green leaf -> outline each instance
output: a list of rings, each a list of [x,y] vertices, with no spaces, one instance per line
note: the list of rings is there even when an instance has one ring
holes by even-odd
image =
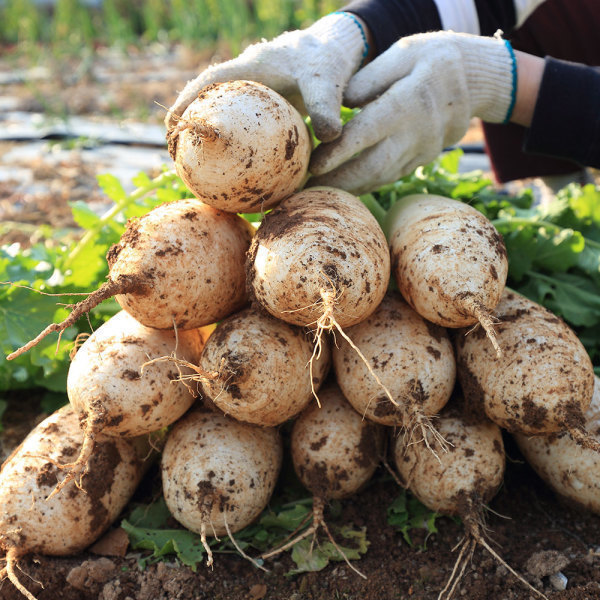
[[[106,195],[117,204],[125,200],[127,195],[121,183],[117,177],[111,174],[101,174],[97,176],[98,184]]]
[[[290,570],[286,575],[294,575],[305,572],[313,572],[321,570],[328,565],[330,561],[359,560],[366,552],[369,545],[366,536],[366,527],[356,531],[347,525],[331,532],[333,536],[346,540],[352,544],[347,546],[342,542],[334,544],[328,540],[320,540],[316,543],[310,536],[294,545],[291,556],[296,565],[295,569]]]
[[[393,502],[389,506],[387,510],[387,522],[401,532],[406,543],[412,546],[413,544],[410,535],[410,531],[414,529],[425,529],[428,536],[433,533],[437,533],[436,521],[440,514],[427,508],[414,496],[403,489]]]
[[[121,526],[128,534],[132,548],[138,550],[147,550],[152,553],[146,560],[157,560],[169,555],[174,555],[184,564],[188,566],[194,571],[202,560],[205,552],[199,535],[184,529],[152,529],[133,526],[128,520],[122,520]],[[145,565],[144,559],[141,565]]]
[[[82,201],[78,201],[76,202],[70,202],[69,204],[71,208],[72,214],[75,221],[79,226],[85,229],[90,229],[96,225],[100,221],[100,217],[92,210],[86,202]]]
[[[539,273],[528,272],[529,282],[516,290],[533,300],[545,306],[555,313],[563,318],[573,327],[591,327],[600,323],[600,288],[584,276],[570,273],[556,273],[551,276]]]

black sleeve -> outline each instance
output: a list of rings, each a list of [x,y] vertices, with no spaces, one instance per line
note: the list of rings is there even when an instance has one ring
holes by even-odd
[[[584,166],[600,168],[600,67],[592,67],[546,57],[546,64],[533,116],[532,122],[525,140],[524,151],[573,160]]]
[[[367,24],[373,37],[376,55],[381,54],[395,42],[402,37],[416,33],[440,30],[442,26],[439,14],[434,0],[353,0],[341,10],[355,14],[361,18]]]
[[[369,28],[373,37],[376,55],[380,54],[401,37],[417,33],[441,30],[442,24],[435,0],[353,0],[341,10],[353,13],[362,18]],[[491,36],[500,28],[507,35],[514,27],[516,23],[516,13],[513,0],[475,0],[481,35]]]
[[[484,36],[491,36],[495,34],[499,28],[506,34],[510,33],[513,29],[516,23],[516,14],[513,0],[475,0],[476,9],[477,11],[480,29],[480,34]]]

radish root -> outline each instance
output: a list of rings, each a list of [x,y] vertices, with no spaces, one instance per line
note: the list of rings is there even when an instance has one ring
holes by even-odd
[[[7,360],[12,360],[20,356],[35,346],[50,333],[56,332],[60,333],[72,325],[83,315],[89,312],[103,301],[116,295],[134,291],[142,292],[144,285],[139,277],[127,275],[121,275],[114,281],[107,281],[99,288],[88,295],[86,299],[73,305],[67,305],[72,307],[72,311],[66,319],[59,323],[53,323],[48,326],[33,339],[7,356]]]
[[[451,574],[445,586],[438,596],[438,600],[449,600],[454,592],[466,569],[468,563],[472,557],[477,544],[479,544],[490,553],[492,557],[508,570],[512,575],[532,592],[544,600],[548,600],[547,596],[535,588],[510,566],[491,546],[486,540],[482,532],[483,524],[482,518],[478,516],[473,506],[472,502],[469,502],[471,508],[467,509],[466,514],[461,516],[467,532],[465,538],[458,544],[461,548],[453,569]]]
[[[375,372],[364,355],[347,334],[343,330],[337,321],[333,313],[336,305],[336,293],[332,285],[332,289],[321,288],[320,293],[324,308],[323,313],[316,322],[315,343],[315,348],[320,347],[321,343],[321,338],[324,331],[338,331],[351,347],[359,356],[366,366],[369,372],[384,392],[388,398],[396,407],[400,405],[393,397],[388,389]],[[312,357],[311,359],[311,375],[312,373]]]
[[[74,480],[77,487],[82,490],[82,480],[87,472],[88,462],[93,453],[94,448],[97,435],[104,427],[106,423],[106,411],[98,402],[94,408],[94,413],[88,414],[85,420],[85,425],[83,433],[83,442],[78,457],[74,462],[62,465],[57,465],[59,469],[64,469],[68,471],[64,479],[56,485],[54,489],[45,500],[47,501],[57,494],[69,483]]]
[[[6,563],[5,571],[8,578],[15,588],[29,600],[37,600],[37,598],[22,585],[16,574],[15,567],[18,567],[17,563],[19,556],[18,552],[16,548],[10,548],[7,552],[5,557]]]
[[[469,296],[457,300],[462,306],[467,313],[476,317],[479,323],[485,331],[496,352],[498,358],[502,357],[502,350],[498,343],[494,327],[498,322],[483,304],[482,302]]]
[[[291,548],[302,540],[312,535],[313,539],[312,545],[314,545],[319,527],[324,530],[329,540],[348,566],[358,575],[364,579],[368,578],[351,563],[346,555],[334,539],[328,527],[324,518],[324,513],[325,503],[322,498],[316,497],[313,500],[312,523],[308,528],[297,536],[275,549],[261,555],[261,559],[267,559],[277,555]],[[310,517],[310,515],[298,526],[302,527]]]
[[[596,452],[600,452],[600,443],[592,436],[582,427],[566,427],[567,431],[574,441],[578,444],[584,448],[592,450]]]

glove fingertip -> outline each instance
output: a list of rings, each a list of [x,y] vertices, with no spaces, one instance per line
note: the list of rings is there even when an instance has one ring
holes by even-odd
[[[318,114],[311,114],[311,121],[316,137],[323,142],[330,142],[338,138],[342,132],[342,125],[340,117],[335,118]]]

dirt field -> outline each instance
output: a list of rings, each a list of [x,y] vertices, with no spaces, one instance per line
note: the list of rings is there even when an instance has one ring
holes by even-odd
[[[236,555],[216,555],[214,570],[201,565],[196,572],[173,563],[160,563],[141,570],[137,563],[139,555],[130,551],[123,556],[91,554],[65,558],[31,556],[20,560],[21,580],[39,600],[190,600],[195,599],[266,600],[428,600],[437,598],[454,566],[463,532],[460,525],[448,518],[438,520],[438,533],[430,535],[423,550],[424,532],[416,529],[412,548],[386,521],[386,511],[399,489],[382,468],[371,485],[357,496],[342,503],[342,514],[330,522],[368,528],[369,551],[356,565],[367,577],[363,580],[342,563],[334,563],[320,572],[286,578],[285,573],[294,565],[287,555],[267,565],[271,572],[264,573]],[[505,560],[552,600],[592,600],[600,597],[600,517],[562,504],[523,461],[511,438],[506,437],[508,464],[505,481],[487,515],[488,537]],[[168,105],[178,89],[196,72],[196,64],[205,64],[211,57],[155,49],[146,53],[130,52],[127,56],[103,53],[84,64],[76,62],[56,69],[49,63],[33,80],[29,66],[7,55],[0,62],[0,74],[24,72],[22,80],[7,81],[0,86],[4,115],[12,111],[36,112],[51,115],[84,115],[94,119],[131,120],[160,125],[163,110],[157,104]],[[11,164],[16,176],[0,178],[0,221],[33,225],[45,222],[57,226],[72,225],[67,200],[83,199],[101,204],[104,200],[94,181],[98,166],[83,160],[76,146],[58,156],[42,144],[39,156]],[[536,597],[482,549],[475,551],[454,596],[471,600],[532,598]],[[38,417],[35,404],[20,393],[18,399],[28,409],[18,413],[13,407],[6,416],[5,447],[14,444]],[[28,241],[28,229],[15,226],[2,230],[1,242]],[[0,584],[0,600],[16,600],[23,597],[6,580]],[[2,157],[21,147],[24,141],[0,141],[0,168],[4,163]],[[158,475],[156,469],[149,473],[136,498],[142,501]]]

